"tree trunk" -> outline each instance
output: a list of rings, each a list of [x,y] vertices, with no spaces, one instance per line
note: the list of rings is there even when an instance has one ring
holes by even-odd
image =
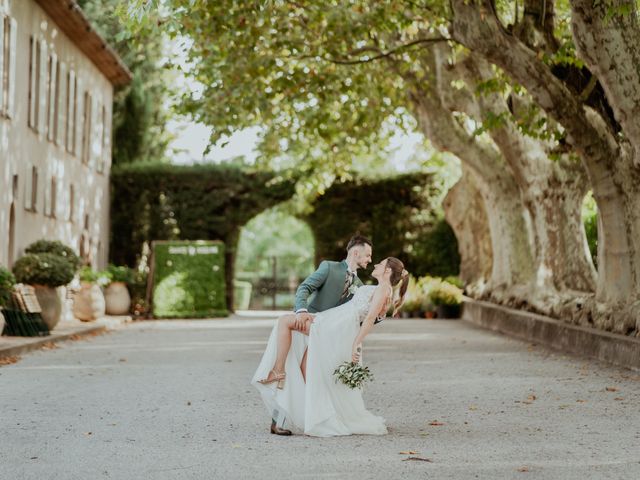
[[[500,151],[511,170],[531,219],[531,230],[535,255],[535,280],[527,294],[526,300],[530,307],[542,313],[559,316],[565,304],[574,295],[568,290],[593,291],[595,287],[595,273],[586,244],[586,239],[581,224],[581,203],[587,188],[586,176],[579,162],[565,160],[556,163],[548,158],[546,151],[551,145],[547,146],[542,142],[523,135],[516,127],[503,94],[487,92],[476,94],[481,84],[495,78],[489,64],[479,59],[469,56],[452,66],[450,62],[451,53],[447,47],[434,47],[439,91],[448,107],[471,117],[478,122],[499,118],[500,122],[489,127],[488,133]],[[467,83],[467,89],[461,89],[459,83],[454,88],[453,81],[462,79]]]
[[[454,38],[502,68],[519,83],[526,87],[535,102],[565,128],[568,142],[580,156],[587,171],[600,214],[599,267],[596,295],[598,303],[592,310],[595,326],[625,333],[635,328],[635,312],[638,306],[640,263],[640,232],[638,192],[638,172],[630,167],[629,150],[624,143],[620,143],[605,119],[589,108],[558,79],[536,53],[504,29],[497,20],[491,0],[452,0]]]
[[[478,180],[477,184],[483,198],[486,210],[493,252],[501,252],[493,257],[491,278],[486,291],[497,301],[516,305],[521,303],[533,280],[533,254],[527,225],[529,220],[518,189],[509,168],[504,162],[499,153],[489,145],[483,144],[466,132],[453,116],[442,104],[441,99],[437,95],[437,87],[434,82],[434,77],[425,79],[432,84],[425,84],[408,75],[409,96],[414,106],[419,125],[424,134],[439,150],[452,152],[473,171]]]
[[[477,298],[481,297],[491,275],[493,258],[491,247],[491,237],[488,225],[488,220],[482,196],[471,171],[463,164],[461,178],[449,191],[443,201],[443,206],[447,222],[451,225],[458,241],[458,247],[461,259],[460,276],[466,287],[467,294]]]

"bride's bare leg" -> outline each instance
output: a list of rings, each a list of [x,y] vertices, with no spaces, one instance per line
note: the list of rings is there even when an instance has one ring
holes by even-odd
[[[286,359],[291,345],[292,330],[294,330],[294,323],[296,318],[295,314],[290,314],[282,316],[278,320],[277,345],[277,355],[273,370],[277,372],[284,372]]]

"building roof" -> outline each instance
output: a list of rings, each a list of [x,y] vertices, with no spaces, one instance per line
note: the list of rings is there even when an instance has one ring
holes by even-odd
[[[80,8],[74,0],[35,0],[40,6],[52,19],[58,26],[96,66],[111,82],[115,86],[125,85],[131,81],[133,75],[119,56],[96,31]]]

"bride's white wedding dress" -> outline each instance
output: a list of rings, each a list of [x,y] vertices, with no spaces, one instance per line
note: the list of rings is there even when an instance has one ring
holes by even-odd
[[[266,378],[275,363],[277,347],[277,325],[273,328],[264,354],[251,382],[259,391],[270,415],[274,417],[278,425],[303,431],[307,435],[324,437],[328,436],[358,434],[386,434],[387,430],[383,418],[372,414],[365,408],[361,389],[351,389],[341,383],[336,383],[333,373],[337,366],[351,359],[353,342],[357,336],[361,323],[367,315],[376,285],[361,286],[350,301],[342,305],[317,314],[308,337],[298,332],[292,332],[292,344],[285,363],[286,381],[282,390],[276,389],[276,382],[265,386],[257,381]],[[300,366],[304,353],[307,348],[306,384],[302,376]]]

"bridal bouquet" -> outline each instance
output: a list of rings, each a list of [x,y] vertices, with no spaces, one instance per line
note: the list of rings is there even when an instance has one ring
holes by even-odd
[[[337,367],[333,374],[336,378],[336,384],[339,380],[351,389],[361,388],[365,382],[373,380],[373,375],[370,371],[369,368],[358,363],[347,361]]]

